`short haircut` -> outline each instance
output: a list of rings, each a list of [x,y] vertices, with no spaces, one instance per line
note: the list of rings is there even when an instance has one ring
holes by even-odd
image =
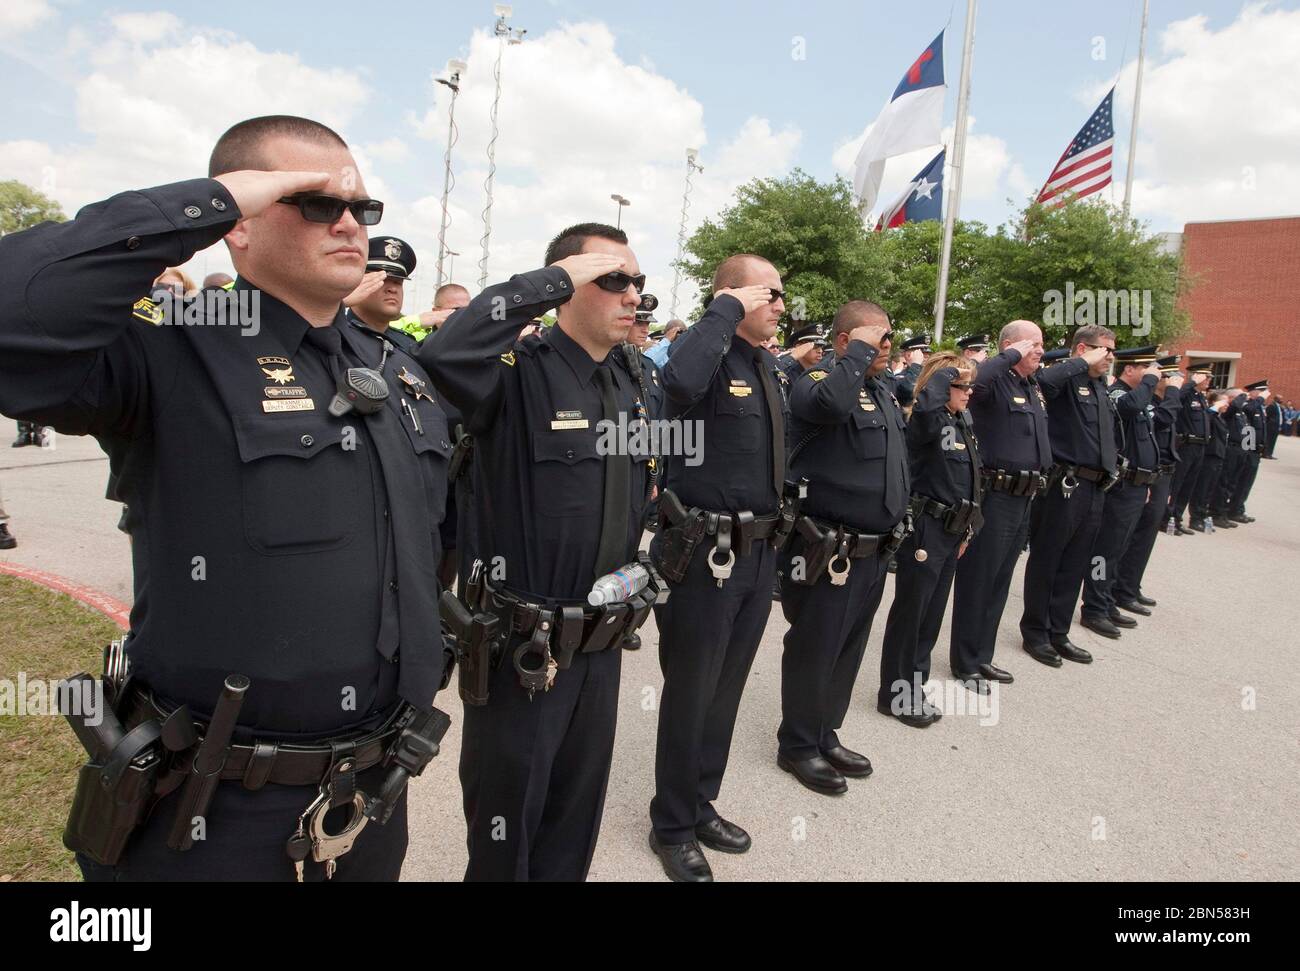
[[[890,319],[887,311],[876,303],[863,300],[857,300],[846,303],[840,307],[834,318],[832,326],[832,340],[842,333],[848,333],[857,327],[862,326],[867,319],[873,317],[881,317],[886,325],[890,325]]]
[[[753,254],[737,254],[726,258],[721,262],[715,271],[712,283],[713,292],[743,286],[748,278],[747,270],[751,262],[755,262],[775,267],[770,261],[764,257]]]
[[[551,241],[546,250],[544,262],[544,266],[550,266],[568,257],[582,253],[588,239],[595,237],[624,245],[628,244],[628,235],[619,229],[606,224],[593,222],[577,224],[564,229]]]
[[[999,333],[998,340],[999,346],[1003,343],[1014,343],[1018,340],[1023,339],[1029,339],[1017,336],[1028,327],[1032,326],[1039,330],[1041,335],[1041,329],[1031,321],[1021,320],[1015,320],[1006,324]]]
[[[925,363],[915,385],[914,394],[918,394],[928,383],[936,371],[945,367],[951,367],[957,370],[960,375],[973,372],[975,368],[975,363],[956,352],[946,351],[941,351],[930,356]]]
[[[235,124],[218,139],[209,161],[208,177],[244,170],[270,170],[272,165],[264,154],[265,141],[275,137],[282,137],[346,148],[347,144],[337,133],[323,124],[301,117],[285,115],[274,115],[253,118]]]
[[[444,298],[450,294],[457,291],[464,293],[467,298],[469,297],[469,292],[467,288],[459,284],[451,283],[446,283],[436,290],[434,298],[434,303],[435,307],[439,306]]]
[[[1095,343],[1097,339],[1107,337],[1114,341],[1116,336],[1113,330],[1101,325],[1092,324],[1079,327],[1075,332],[1070,347],[1075,347],[1081,343]]]

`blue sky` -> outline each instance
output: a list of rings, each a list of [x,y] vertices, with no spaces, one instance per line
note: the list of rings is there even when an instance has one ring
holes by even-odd
[[[613,218],[612,191],[633,199],[624,222],[643,238],[645,268],[665,280],[674,249],[685,139],[699,139],[705,171],[690,223],[724,202],[738,181],[799,166],[820,178],[832,178],[913,58],[951,18],[945,44],[949,85],[945,121],[954,116],[965,5],[951,0],[892,3],[801,2],[620,4],[529,0],[514,4],[513,24],[529,30],[524,44],[506,54],[497,204],[502,260],[523,262],[556,227],[550,219]],[[331,3],[115,3],[8,0],[17,6],[0,18],[0,62],[7,88],[27,95],[0,101],[0,178],[46,178],[69,207],[142,178],[190,175],[231,111],[286,95],[288,105],[337,123],[363,156],[363,172],[390,195],[385,228],[431,249],[429,207],[440,191],[445,92],[430,81],[450,57],[464,57],[494,50],[484,34],[493,21],[491,3],[388,3],[371,7]],[[1150,153],[1141,140],[1135,210],[1157,230],[1177,230],[1188,219],[1297,212],[1290,194],[1262,198],[1255,180],[1277,179],[1300,153],[1277,141],[1264,117],[1225,137],[1215,125],[1260,90],[1249,69],[1257,46],[1266,62],[1281,63],[1300,19],[1294,4],[1153,0],[1144,117],[1152,116]],[[961,215],[997,225],[1012,213],[1005,200],[1036,189],[1125,61],[1136,57],[1141,0],[1054,3],[984,0],[978,15],[972,90],[972,169],[986,165],[985,179],[967,188]],[[468,264],[477,256],[485,101],[492,77],[485,57],[473,58],[457,113],[464,133],[457,157],[456,244]],[[179,77],[171,101],[154,62],[167,50],[200,52],[235,70],[248,50],[269,74],[264,97],[252,85],[229,104],[195,78]],[[1227,65],[1228,80],[1215,84],[1199,120],[1187,121],[1179,77],[1210,75]],[[1117,96],[1116,201],[1122,193],[1132,90],[1131,73]],[[890,166],[881,203],[934,153],[930,148]],[[611,139],[607,165],[597,150],[564,191],[565,159]],[[576,41],[601,71],[584,72],[583,56],[563,60],[575,24],[593,27]],[[564,93],[547,97],[537,78],[558,78]],[[170,70],[199,74],[205,64],[198,55]],[[1196,171],[1187,159],[1216,153],[1210,168]],[[551,43],[558,61],[522,50]],[[542,210],[530,222],[513,211],[534,204]],[[523,267],[494,262],[491,278]],[[1292,69],[1278,97],[1296,93]],[[1198,178],[1223,192],[1195,191]],[[168,27],[150,35],[164,9]],[[1216,151],[1198,151],[1198,136]]]

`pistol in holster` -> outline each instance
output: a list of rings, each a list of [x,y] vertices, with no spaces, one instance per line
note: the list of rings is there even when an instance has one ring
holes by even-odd
[[[809,480],[805,477],[796,482],[786,479],[780,508],[779,521],[771,539],[773,550],[781,550],[795,530],[803,501],[806,497]]]
[[[455,429],[455,445],[448,465],[448,478],[450,482],[456,482],[470,465],[473,452],[473,438],[465,429],[463,424],[458,424]]]
[[[802,570],[796,570],[792,558],[791,581],[803,586],[814,586],[826,572],[832,559],[836,557],[841,538],[838,530],[822,530],[810,517],[802,516],[796,521],[795,558],[802,557]]]
[[[455,641],[458,666],[458,690],[463,703],[480,707],[488,702],[490,677],[499,656],[493,657],[500,649],[498,641],[499,621],[497,617],[479,610],[483,588],[483,562],[477,559],[471,568],[465,586],[465,600],[460,599],[450,590],[443,591],[440,598],[440,619],[446,631]]]
[[[383,766],[388,770],[377,796],[366,797],[363,814],[381,825],[388,821],[410,779],[419,776],[430,761],[439,754],[441,741],[452,722],[446,713],[434,707],[424,711],[407,705],[401,717],[399,733],[384,756]]]
[[[660,574],[670,583],[680,583],[684,581],[696,550],[706,535],[707,527],[705,516],[699,508],[693,507],[688,511],[672,490],[664,490],[659,501],[660,523],[660,540],[657,546],[658,561],[656,565]]]

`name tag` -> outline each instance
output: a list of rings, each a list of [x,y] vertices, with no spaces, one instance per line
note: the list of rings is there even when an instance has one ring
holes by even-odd
[[[959,450],[965,450],[967,446],[963,443],[959,442],[953,442],[952,445],[953,448]]]
[[[734,396],[745,397],[750,396],[753,392],[753,387],[746,385],[742,385],[738,386],[730,386],[728,389],[729,393]]]
[[[263,411],[267,413],[288,412],[298,412],[316,409],[312,398],[300,398],[296,399],[267,400],[262,402]]]
[[[1081,396],[1090,396],[1091,392],[1088,387],[1078,387],[1078,394]]]
[[[1023,397],[1013,397],[1013,402],[1017,404],[1022,404],[1026,403],[1027,399]]]
[[[586,419],[566,419],[564,420],[555,420],[550,423],[551,430],[589,429],[589,421]]]

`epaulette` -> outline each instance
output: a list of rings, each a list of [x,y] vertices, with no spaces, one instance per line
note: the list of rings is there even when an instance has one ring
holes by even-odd
[[[143,297],[132,306],[132,316],[157,327],[163,323],[164,313],[161,304],[157,303],[148,297]]]

